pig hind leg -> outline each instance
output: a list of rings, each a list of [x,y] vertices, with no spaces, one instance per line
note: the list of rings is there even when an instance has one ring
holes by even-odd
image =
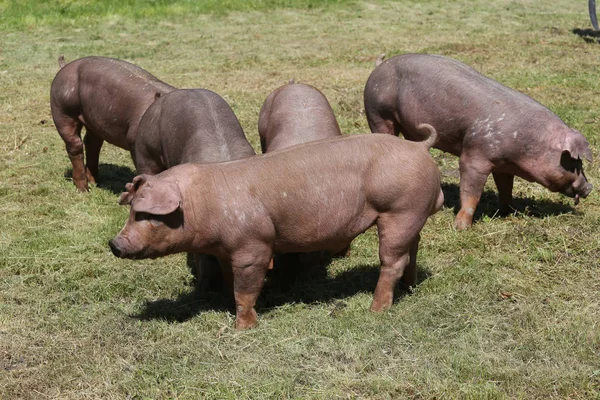
[[[499,196],[500,212],[501,215],[507,215],[511,213],[512,209],[512,194],[514,179],[514,175],[502,173],[494,172],[492,174],[497,187]]]
[[[96,135],[87,128],[86,129],[86,134],[84,139],[86,164],[86,174],[88,181],[95,184],[98,179],[99,161],[99,157],[100,151],[104,141],[103,139]]]
[[[81,139],[81,131],[83,124],[79,121],[72,118],[66,115],[61,115],[54,118],[55,125],[59,133],[65,144],[67,152],[73,166],[72,176],[73,182],[79,191],[84,192],[89,190],[84,160],[84,149],[83,142]]]
[[[479,202],[486,182],[490,172],[490,169],[485,161],[478,162],[468,157],[463,153],[460,159],[460,197],[461,207],[455,219],[455,227],[460,230],[465,229],[471,226],[476,208]]]
[[[387,116],[379,113],[367,111],[367,119],[370,129],[372,133],[383,133],[393,135],[398,135],[400,131],[399,125],[392,116]]]
[[[162,157],[154,152],[143,143],[138,143],[136,147],[135,143],[131,151],[131,155],[138,174],[146,174],[155,175],[167,169],[161,160]]]
[[[381,311],[390,308],[393,302],[394,289],[399,280],[407,273],[407,276],[402,280],[406,283],[413,284],[416,280],[416,251],[418,247],[418,233],[422,227],[422,223],[415,235],[415,222],[419,220],[405,216],[397,216],[381,215],[377,222],[379,241],[379,253],[381,264],[380,276],[375,291],[370,311]]]
[[[400,280],[406,287],[414,287],[417,282],[417,268],[416,261],[420,239],[420,233],[412,243],[410,249],[410,258],[409,263],[405,269],[403,274]]]

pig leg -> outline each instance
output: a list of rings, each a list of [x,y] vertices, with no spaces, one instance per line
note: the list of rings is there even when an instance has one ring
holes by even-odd
[[[80,122],[65,115],[61,115],[54,118],[55,125],[59,133],[65,144],[67,152],[72,164],[72,179],[79,192],[85,192],[89,190],[84,161],[84,147],[80,135],[83,124]]]
[[[104,140],[102,139],[86,128],[86,134],[84,139],[86,162],[86,175],[89,183],[96,183],[98,179],[99,157],[100,151],[103,144]]]
[[[483,191],[488,176],[491,171],[487,167],[487,162],[483,161],[479,162],[468,157],[463,153],[460,159],[460,195],[461,207],[455,219],[455,226],[458,230],[462,230],[468,228],[472,225],[473,217]]]
[[[416,239],[414,235],[409,235],[406,228],[410,220],[409,218],[396,218],[389,216],[380,216],[377,222],[379,241],[380,239],[379,254],[381,265],[379,279],[374,294],[371,310],[375,312],[382,311],[390,308],[393,302],[394,289],[397,283],[403,275],[411,260],[410,259],[411,248]]]
[[[511,213],[512,207],[512,192],[514,180],[514,175],[496,172],[492,172],[493,177],[498,190],[499,195],[500,213],[502,215],[507,215]]]
[[[400,280],[407,288],[416,286],[417,280],[417,267],[416,263],[417,255],[420,239],[420,233],[416,238],[411,245],[410,250],[410,259],[409,263],[404,272]]]
[[[371,113],[367,112],[367,119],[370,129],[372,133],[384,133],[392,135],[398,135],[400,130],[398,124],[391,119],[385,119],[378,114]]]
[[[235,328],[240,330],[254,327],[256,324],[257,315],[254,307],[264,283],[271,259],[270,253],[267,257],[257,257],[250,262],[241,262],[234,257],[232,262],[233,282],[233,289],[236,306],[236,315]],[[249,260],[245,256],[244,259]]]
[[[224,290],[222,270],[216,257],[209,255],[202,254],[188,253],[188,262],[196,281],[196,287],[201,293],[208,292],[218,292]]]
[[[228,260],[219,258],[218,260],[221,270],[222,282],[223,294],[230,296],[234,293],[233,271],[231,263]]]
[[[139,144],[136,148],[134,143],[132,147],[131,154],[134,164],[136,168],[137,174],[145,174],[156,175],[163,171],[165,171],[167,168],[160,159],[163,157],[158,157],[149,150],[144,144]]]

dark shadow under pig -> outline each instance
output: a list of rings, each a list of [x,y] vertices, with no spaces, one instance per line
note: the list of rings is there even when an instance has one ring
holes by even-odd
[[[273,253],[305,252],[345,248],[355,237],[374,225],[378,228],[381,269],[371,308],[375,312],[392,306],[394,288],[399,279],[409,286],[416,283],[416,257],[421,230],[429,216],[439,210],[443,203],[439,173],[433,160],[421,144],[405,141],[386,135],[368,134],[320,140],[239,161],[210,164],[193,163],[180,165],[154,176],[142,175],[134,178],[120,198],[120,204],[131,204],[130,216],[124,228],[108,245],[117,257],[136,259],[153,258],[179,252],[197,252],[215,255],[222,265],[229,265],[236,304],[236,329],[253,327],[256,322],[255,302],[261,290]]]
[[[73,167],[72,179],[78,190],[83,192],[89,190],[88,182],[95,183],[98,179],[99,154],[104,141],[127,150],[131,150],[137,131],[138,125],[146,109],[159,97],[175,89],[139,67],[124,61],[111,58],[93,56],[78,59],[63,66],[62,56],[59,60],[60,69],[52,83],[50,97],[51,111],[56,128],[64,142]],[[86,130],[85,140],[81,140],[81,130],[84,125]],[[84,143],[85,145],[85,163],[84,160]]]
[[[140,123],[132,154],[138,174],[154,175],[174,166],[191,162],[208,163],[238,160],[254,156],[255,152],[246,138],[242,128],[232,109],[222,97],[212,91],[203,89],[183,89],[173,91],[157,99],[147,110]],[[217,291],[224,289],[221,269],[215,256],[188,253],[188,262],[200,291]]]
[[[292,82],[273,91],[266,99],[260,111],[258,123],[258,129],[262,152],[267,153],[304,143],[316,140],[341,136],[341,132],[332,108],[324,95],[317,89],[311,85],[293,83]],[[312,253],[299,253],[283,254],[276,256],[274,263],[276,279],[283,287],[289,286],[297,276],[309,273],[316,265],[321,267],[331,258],[329,252],[316,252]],[[348,249],[344,249],[341,253],[346,254]]]
[[[437,138],[433,146],[460,157],[460,197],[461,207],[454,224],[459,230],[470,227],[487,178],[491,172],[498,189],[501,214],[507,214],[511,209],[514,175],[539,183],[554,192],[559,192],[574,198],[577,205],[580,197],[586,197],[592,189],[583,172],[582,159],[593,160],[588,142],[580,132],[570,128],[550,110],[527,96],[486,77],[464,64],[444,56],[407,54],[390,58],[377,66],[368,79],[364,93],[365,112],[371,131],[398,135],[400,131],[407,140],[422,141],[425,130],[418,129],[420,124],[430,124],[437,132]]]

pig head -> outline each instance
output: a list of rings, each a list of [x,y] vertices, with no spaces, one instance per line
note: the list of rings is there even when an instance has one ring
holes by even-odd
[[[185,240],[181,194],[178,186],[171,182],[152,182],[152,177],[148,175],[135,176],[132,182],[126,185],[127,192],[123,193],[119,200],[119,205],[131,205],[131,210],[129,218],[125,226],[114,240],[109,241],[109,245],[114,255],[118,257],[135,259],[152,258],[184,251],[180,249]]]
[[[420,54],[408,54],[390,58],[376,67],[367,81],[364,93],[365,111],[371,131],[396,135],[400,133],[408,140],[423,141],[423,130],[418,127],[424,123],[437,132],[434,147],[460,157],[460,210],[456,216],[455,225],[459,230],[471,226],[474,214],[488,176],[492,174],[498,190],[501,213],[506,214],[512,210],[512,195],[514,175],[538,183],[551,190],[575,198],[576,205],[581,197],[586,197],[592,189],[583,172],[582,159],[592,160],[592,154],[587,141],[581,133],[570,128],[547,108],[529,97],[486,77],[464,64],[446,57]]]

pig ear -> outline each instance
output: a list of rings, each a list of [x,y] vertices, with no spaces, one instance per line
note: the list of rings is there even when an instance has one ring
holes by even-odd
[[[137,212],[143,212],[155,215],[166,215],[175,211],[180,207],[182,199],[178,185],[172,182],[158,181],[153,182],[148,182],[140,188],[132,201],[132,209]]]
[[[125,187],[127,191],[122,193],[119,199],[119,205],[129,205],[134,197],[139,186],[144,183],[147,179],[147,175],[140,175],[135,177],[131,183],[127,183]]]
[[[570,153],[570,156],[575,159],[582,159],[584,158],[591,162],[593,161],[592,153],[589,147],[589,143],[581,133],[573,129],[573,134],[567,136],[563,149],[563,151]]]

